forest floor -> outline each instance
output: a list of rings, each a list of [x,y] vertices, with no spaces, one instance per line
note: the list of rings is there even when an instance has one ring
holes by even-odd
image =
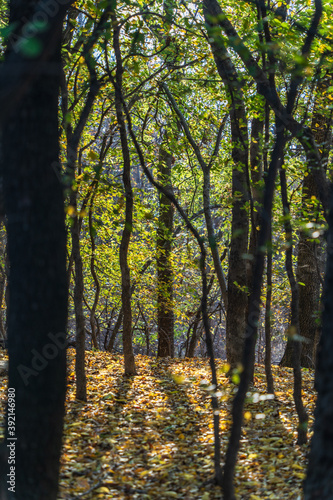
[[[208,360],[196,358],[191,360],[170,359],[160,360],[143,356],[135,357],[139,376],[124,378],[122,357],[100,352],[87,352],[88,403],[75,400],[74,350],[69,349],[68,388],[60,484],[59,500],[131,499],[144,500],[164,500],[172,498],[188,500],[202,500],[221,499],[221,490],[212,483],[213,473],[213,428],[209,389],[210,374]],[[307,461],[308,445],[297,446],[297,419],[292,395],[293,389],[292,370],[273,367],[276,395],[276,400],[266,399],[264,366],[258,365],[255,371],[254,386],[245,408],[245,421],[236,474],[236,486],[237,498],[246,500],[269,499],[301,499]],[[231,402],[235,387],[224,375],[225,367],[223,361],[218,360],[220,391],[222,455],[225,451],[231,420]],[[303,370],[304,390],[304,401],[309,412],[311,429],[315,399],[312,371]],[[6,394],[6,380],[2,377],[0,381],[1,408],[4,409]]]

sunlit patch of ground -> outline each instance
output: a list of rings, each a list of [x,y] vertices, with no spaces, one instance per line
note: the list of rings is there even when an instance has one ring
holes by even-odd
[[[210,377],[208,361],[200,359],[186,360],[159,360],[142,356],[135,357],[139,375],[133,378],[125,378],[123,374],[122,357],[103,353],[87,353],[88,403],[75,401],[74,368],[74,351],[69,349],[69,373],[67,402],[61,471],[59,500],[82,498],[86,500],[101,499],[165,499],[172,498],[192,500],[221,499],[221,490],[212,483],[213,471],[213,430],[209,391],[206,387]],[[277,498],[282,499],[297,499],[301,497],[302,482],[305,477],[307,446],[297,447],[297,418],[293,402],[292,370],[273,367],[277,400],[265,399],[265,382],[264,367],[256,366],[255,383],[245,409],[245,422],[236,475],[237,498],[249,500]],[[218,361],[219,379],[222,455],[227,444],[232,396],[235,386],[223,375],[223,361]],[[310,415],[311,426],[315,400],[312,372],[304,370],[304,400]],[[1,406],[5,404],[5,380],[1,379]]]

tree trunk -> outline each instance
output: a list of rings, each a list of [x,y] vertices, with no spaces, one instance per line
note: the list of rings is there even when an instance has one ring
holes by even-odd
[[[271,307],[272,291],[272,252],[268,249],[267,256],[267,268],[266,272],[267,280],[266,305],[265,310],[265,369],[267,389],[267,394],[274,394],[274,385],[271,362],[271,337],[272,315]],[[270,232],[269,241],[271,241],[271,227]]]
[[[117,319],[113,328],[111,334],[110,338],[106,346],[106,351],[111,352],[113,351],[116,338],[123,321],[123,310],[121,306]]]
[[[66,335],[67,311],[66,242],[62,185],[59,181],[58,95],[61,67],[60,52],[63,14],[70,2],[62,2],[56,14],[48,20],[47,29],[36,33],[35,40],[40,42],[41,52],[32,57],[22,51],[14,52],[10,37],[0,80],[0,94],[4,102],[0,103],[2,111],[7,107],[8,115],[0,117],[3,121],[2,140],[2,170],[7,221],[8,251],[10,263],[8,325],[8,350],[9,356],[8,409],[6,426],[5,455],[11,450],[15,450],[15,464],[12,469],[13,485],[6,483],[10,469],[7,458],[1,468],[1,499],[18,499],[33,500],[40,499],[57,500],[59,466],[66,387]],[[10,26],[14,27],[13,38],[22,36],[22,30],[32,25],[38,2],[15,1],[10,3]],[[4,95],[4,89],[9,81],[12,88],[20,89],[15,94],[16,102],[10,102]],[[13,422],[9,417],[15,414],[15,430],[9,429]],[[23,72],[25,76],[23,80],[16,76]]]
[[[171,202],[163,193],[159,193],[159,213],[157,233],[157,263],[157,292],[158,336],[158,357],[174,356],[174,322],[173,299],[173,273],[171,259],[173,224],[173,207]],[[160,155],[158,166],[159,170],[159,182],[167,189],[172,190],[171,177],[172,155],[164,149],[165,145],[161,144]]]
[[[197,345],[199,338],[203,329],[203,327],[199,329],[199,324],[201,320],[201,308],[198,308],[193,321],[189,328],[188,337],[189,337],[192,326],[193,328],[191,339],[187,338],[186,347],[185,357],[194,358],[195,349]],[[209,294],[214,282],[214,275],[212,275],[208,284],[207,291],[207,295]]]
[[[94,281],[95,287],[95,295],[92,307],[90,312],[90,316],[91,336],[94,348],[98,350],[98,342],[97,337],[99,333],[98,321],[96,315],[96,311],[99,299],[100,293],[100,285],[96,270],[95,261],[96,246],[95,241],[94,235],[92,218],[94,199],[96,192],[96,187],[91,199],[90,204],[88,222],[89,220],[89,232],[91,244],[90,270]]]
[[[192,325],[193,329],[191,337],[189,340],[185,355],[185,357],[193,358],[194,357],[195,349],[197,345],[200,333],[198,330],[199,325],[201,318],[201,309],[198,309],[194,320]]]
[[[219,39],[219,43],[210,41],[212,51],[218,72],[229,94],[230,100],[230,117],[232,140],[232,157],[234,164],[232,176],[232,192],[233,196],[232,215],[231,242],[229,260],[228,283],[227,315],[226,322],[226,346],[228,362],[232,369],[242,362],[248,298],[247,291],[247,274],[245,256],[248,250],[248,239],[249,223],[248,212],[245,207],[249,199],[248,170],[248,140],[246,111],[241,86],[236,69],[226,49]],[[204,2],[203,11],[208,32],[210,32],[213,12],[208,2]]]
[[[245,172],[247,168],[247,151],[235,142],[237,138],[233,136],[233,150],[232,155],[235,165],[232,176],[232,190],[234,198],[232,209],[232,215],[231,242],[229,259],[228,282],[228,302],[226,324],[226,338],[227,360],[231,367],[235,367],[242,362],[244,343],[244,338],[246,321],[245,320],[248,302],[247,287],[247,276],[246,261],[244,257],[247,253],[249,221],[247,211],[245,207],[247,199],[246,177]],[[238,197],[236,193],[242,193]],[[233,117],[230,122],[234,122]]]
[[[320,306],[320,278],[318,272],[318,265],[316,251],[317,244],[309,239],[302,230],[300,234],[298,259],[297,278],[299,285],[300,332],[301,336],[305,338],[302,343],[301,358],[301,366],[314,369],[315,365],[316,350],[315,346],[319,328],[317,321],[318,314]],[[310,177],[311,173],[305,180],[303,188],[303,193],[307,178]]]
[[[76,383],[76,398],[83,401],[87,401],[87,398],[85,364],[85,319],[83,309],[83,295],[84,291],[83,276],[83,269],[80,245],[80,228],[78,215],[75,213],[71,229],[72,245],[73,258],[75,267],[74,298],[74,304],[76,327],[76,354],[75,361]],[[74,209],[77,210],[77,193],[73,192],[71,196],[70,202]]]
[[[120,135],[123,159],[123,183],[125,191],[126,204],[125,205],[125,222],[120,245],[119,253],[119,257],[122,281],[122,299],[123,321],[123,346],[125,375],[131,376],[137,374],[136,370],[132,342],[132,318],[130,270],[128,264],[128,250],[132,231],[133,219],[133,194],[131,182],[131,165],[126,126],[123,112],[122,95],[122,78],[123,68],[119,42],[120,25],[114,27],[113,44],[117,61],[116,78],[114,82],[115,92],[115,102],[117,119]]]
[[[252,119],[251,126],[250,164],[252,187],[252,197],[254,210],[251,211],[251,227],[249,247],[249,256],[254,258],[257,240],[257,237],[260,224],[260,211],[259,207],[262,202],[262,189],[259,184],[262,180],[262,147],[261,145],[264,125],[264,121],[262,117]],[[248,267],[248,283],[252,283],[252,271],[253,269],[252,262],[250,259]]]
[[[321,284],[318,269],[318,244],[312,241],[304,231],[300,231],[299,242],[297,276],[297,280],[299,284],[299,290],[300,330],[301,336],[305,339],[302,344],[301,359],[301,366],[310,368],[314,368],[316,356],[316,345],[319,334],[319,327],[316,313],[320,308],[320,288]],[[331,82],[331,78],[328,74],[318,85],[312,119],[311,128],[314,138],[318,146],[320,155],[322,159],[325,169],[331,145],[331,131],[332,115],[329,109],[329,100],[327,96],[327,92]],[[318,192],[314,176],[311,171],[307,171],[303,181],[302,200],[302,205],[304,209],[310,204],[310,211],[313,211],[312,206],[313,197],[318,198]],[[292,367],[292,349],[291,342],[288,341],[284,355],[279,365]],[[316,219],[310,222],[318,222]]]
[[[263,199],[262,218],[262,224],[259,232],[254,266],[253,279],[249,304],[249,312],[247,320],[247,325],[243,358],[243,370],[241,374],[239,387],[233,402],[232,415],[232,426],[226,454],[223,481],[224,498],[227,500],[235,500],[234,484],[233,480],[242,428],[244,403],[253,372],[253,368],[255,360],[255,347],[258,329],[258,324],[260,313],[260,304],[263,279],[265,256],[265,250],[270,233],[273,200],[275,181],[277,171],[280,166],[283,153],[284,142],[279,140],[277,136],[269,168],[267,174]]]
[[[333,430],[332,426],[333,416],[333,338],[332,334],[333,328],[333,211],[333,192],[331,187],[331,208],[329,216],[329,224],[327,244],[327,259],[323,298],[324,308],[322,319],[322,333],[318,348],[318,356],[315,385],[318,394],[315,413],[314,432],[311,443],[307,475],[304,485],[304,496],[305,500],[312,500],[331,499],[333,490]]]
[[[76,351],[75,361],[76,383],[76,398],[82,401],[87,401],[86,377],[85,368],[85,319],[83,309],[84,283],[83,276],[83,268],[80,245],[80,220],[77,201],[78,194],[76,190],[71,189],[69,201],[73,211],[71,230],[72,256],[75,270],[74,279],[74,307],[75,315],[76,337],[75,347]],[[74,182],[77,165],[77,154],[80,136],[77,134],[73,134],[71,125],[69,123],[66,129],[67,143],[67,169],[69,173],[69,178]]]
[[[287,247],[286,252],[286,261],[285,265],[291,290],[291,316],[289,329],[292,346],[292,363],[294,378],[294,390],[293,395],[298,418],[298,435],[297,444],[301,445],[307,443],[307,432],[308,416],[302,401],[302,390],[301,355],[300,329],[299,318],[299,290],[297,282],[294,275],[292,259],[293,248],[292,233],[292,228],[290,220],[290,209],[287,194],[287,185],[285,172],[282,168],[280,172],[281,196],[282,200],[286,243]]]

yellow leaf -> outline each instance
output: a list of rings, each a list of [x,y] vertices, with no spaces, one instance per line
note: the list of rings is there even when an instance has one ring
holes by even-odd
[[[172,377],[175,383],[180,384],[184,383],[185,379],[186,378],[182,375],[180,375],[174,374],[176,375],[172,375]]]
[[[99,487],[96,491],[98,493],[109,493],[109,489],[107,487],[101,486],[103,487]]]
[[[195,479],[193,475],[188,473],[184,473],[183,476],[184,479],[188,481],[193,480]]]
[[[222,365],[219,370],[220,372],[225,373],[229,372],[230,368],[230,364],[226,363]]]
[[[74,207],[70,205],[69,205],[65,210],[68,215],[70,216],[74,216],[76,212],[76,211],[75,207]]]

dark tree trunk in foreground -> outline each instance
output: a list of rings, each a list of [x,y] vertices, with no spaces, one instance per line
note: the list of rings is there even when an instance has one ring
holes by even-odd
[[[163,357],[169,356],[174,357],[174,322],[173,299],[173,273],[171,261],[172,240],[173,226],[173,214],[174,210],[171,202],[163,193],[159,193],[159,215],[157,233],[157,282],[158,294],[157,303],[158,325],[158,356]],[[167,144],[161,144],[158,168],[159,168],[159,182],[167,189],[172,190],[171,177],[172,154],[164,149]]]
[[[12,483],[6,483],[10,471],[7,459],[1,468],[1,499],[31,500],[42,499],[55,500],[57,496],[59,467],[66,386],[66,332],[67,310],[66,245],[62,186],[59,180],[58,111],[58,94],[61,66],[60,55],[62,19],[65,8],[63,1],[56,14],[49,19],[47,29],[35,35],[36,47],[41,46],[33,57],[24,51],[24,43],[20,51],[13,51],[13,41],[22,34],[23,23],[32,23],[34,10],[40,2],[15,1],[10,4],[10,23],[16,27],[9,44],[0,77],[1,110],[7,107],[8,115],[2,115],[2,164],[10,267],[8,324],[9,388],[9,406],[6,428],[5,454],[15,450],[15,464],[12,470]],[[5,93],[9,81],[11,89],[16,89],[14,106],[10,106]],[[7,427],[14,421],[10,418],[13,407],[15,416],[15,430]],[[12,432],[17,439],[11,442]]]
[[[318,348],[318,355],[315,386],[318,393],[316,408],[315,412],[314,433],[312,439],[309,460],[307,476],[304,487],[304,496],[305,500],[329,500],[333,498],[333,379],[332,375],[333,371],[333,256],[333,191],[331,197],[331,208],[329,218],[327,257],[327,261],[324,288],[324,309],[322,317],[322,334]]]

